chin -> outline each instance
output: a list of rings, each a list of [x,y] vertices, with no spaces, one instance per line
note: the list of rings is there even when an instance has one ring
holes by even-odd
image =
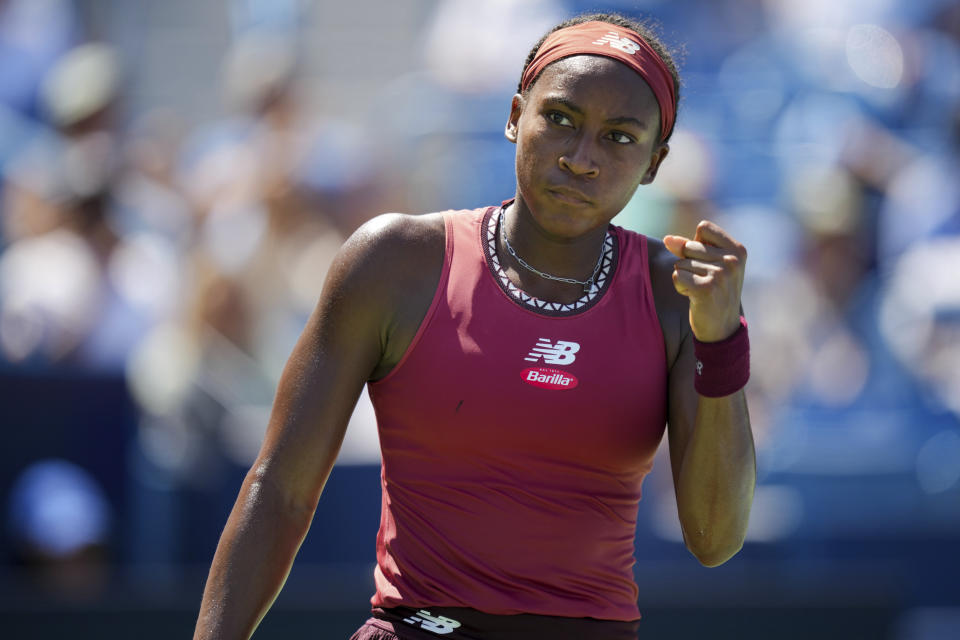
[[[585,235],[599,227],[606,227],[607,222],[592,215],[584,215],[584,209],[579,207],[567,209],[556,207],[539,210],[541,214],[533,213],[536,222],[543,230],[553,236],[572,239]]]

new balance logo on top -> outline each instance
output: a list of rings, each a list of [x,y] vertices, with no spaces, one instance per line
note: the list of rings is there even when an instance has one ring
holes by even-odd
[[[449,634],[461,626],[461,622],[442,616],[434,616],[429,611],[421,609],[416,613],[404,619],[404,622],[414,626],[418,626],[422,629],[436,634],[443,635]]]
[[[551,345],[550,339],[540,338],[534,347],[524,359],[531,362],[536,362],[542,359],[546,364],[561,365],[568,365],[574,362],[575,358],[575,354],[579,351],[580,347],[578,343],[560,340]]]
[[[620,50],[628,54],[634,54],[640,49],[640,45],[625,37],[621,37],[619,33],[615,31],[611,31],[600,39],[592,42],[593,44],[601,46],[605,44],[609,44],[613,48]]]

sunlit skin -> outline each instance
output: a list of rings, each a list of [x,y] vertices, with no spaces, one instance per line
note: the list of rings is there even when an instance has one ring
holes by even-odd
[[[562,59],[548,66],[525,95],[514,95],[504,135],[516,144],[517,198],[505,214],[506,235],[519,255],[540,270],[554,275],[584,280],[593,272],[609,222],[625,207],[639,185],[652,183],[670,147],[660,141],[660,109],[652,90],[636,72],[620,62],[601,56],[580,55]],[[679,259],[674,265],[675,289],[690,300],[689,320],[695,335],[703,341],[720,341],[737,329],[745,249],[714,223],[701,224],[692,239],[671,235],[664,239],[666,248]],[[503,258],[511,278],[529,293],[543,298],[571,302],[583,294],[580,286],[545,281],[511,259]]]
[[[574,56],[549,65],[525,96],[514,96],[505,136],[517,144],[517,199],[504,215],[507,235],[517,252],[541,271],[582,280],[590,275],[610,221],[626,204],[639,185],[652,183],[669,149],[659,142],[659,108],[651,89],[633,70],[611,59],[593,56]],[[753,439],[743,390],[722,398],[700,397],[694,390],[694,360],[691,335],[703,342],[723,341],[739,327],[740,301],[747,250],[716,223],[703,220],[691,238],[672,235],[649,243],[650,274],[655,304],[663,332],[669,373],[668,424],[670,456],[678,509],[686,546],[706,565],[722,564],[741,547],[749,515],[756,475]],[[499,253],[512,280],[529,293],[545,299],[569,302],[583,294],[579,286],[547,281],[519,266],[502,249]]]
[[[249,637],[280,591],[307,530],[340,447],[353,408],[366,382],[384,378],[402,359],[427,314],[440,281],[446,241],[442,213],[412,216],[386,213],[365,224],[344,243],[328,273],[319,301],[283,371],[263,446],[243,484],[212,563],[194,637],[199,640]],[[635,72],[617,61],[591,56],[575,56],[549,65],[525,97],[514,96],[505,135],[517,145],[517,199],[506,213],[506,232],[519,255],[544,272],[584,280],[592,273],[610,220],[625,206],[639,184],[652,183],[669,147],[659,143],[659,110],[651,90]],[[651,290],[663,337],[668,379],[669,450],[678,511],[686,546],[703,565],[716,566],[731,558],[743,544],[755,481],[755,455],[743,390],[721,398],[702,397],[695,392],[693,336],[705,342],[726,339],[737,327],[746,250],[720,226],[704,220],[691,238],[673,236],[647,242]],[[569,302],[581,296],[583,287],[546,280],[520,267],[500,245],[497,252],[510,278],[527,292],[549,301]]]
[[[636,72],[619,62],[600,56],[573,56],[547,66],[525,96],[514,95],[505,134],[516,145],[517,197],[506,213],[506,229],[510,242],[521,256],[536,256],[536,268],[558,276],[586,279],[593,270],[609,223],[628,202],[639,185],[651,182],[668,151],[668,146],[659,142],[660,109],[652,91]],[[566,290],[577,298],[576,285]]]

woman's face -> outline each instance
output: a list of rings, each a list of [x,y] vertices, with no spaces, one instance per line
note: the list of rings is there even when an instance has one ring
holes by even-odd
[[[600,56],[579,55],[559,60],[546,68],[525,97],[515,95],[505,135],[517,144],[516,165],[519,196],[542,231],[558,238],[574,238],[606,225],[628,202],[638,185],[651,182],[668,150],[667,145],[659,143],[659,107],[651,89],[636,72],[620,62]]]

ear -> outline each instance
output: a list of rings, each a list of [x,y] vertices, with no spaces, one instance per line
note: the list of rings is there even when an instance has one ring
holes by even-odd
[[[657,174],[659,167],[668,154],[669,152],[669,145],[665,143],[659,145],[652,153],[650,163],[641,180],[641,184],[647,185],[653,182]]]
[[[516,144],[518,137],[519,120],[522,113],[525,101],[522,95],[518,93],[513,96],[511,104],[511,109],[509,118],[505,128],[505,137],[511,142]]]

